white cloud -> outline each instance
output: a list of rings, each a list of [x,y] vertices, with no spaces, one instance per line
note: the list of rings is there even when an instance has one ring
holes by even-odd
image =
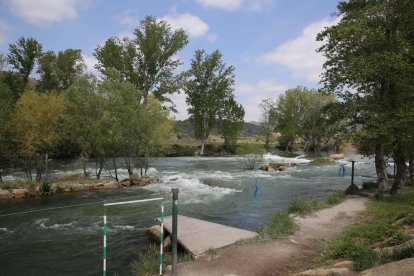
[[[99,74],[98,70],[96,70],[94,66],[98,63],[97,59],[93,56],[83,54],[82,56],[88,72],[97,75]]]
[[[179,14],[173,11],[173,13],[162,18],[161,19],[166,21],[170,24],[173,29],[182,29],[191,37],[195,38],[207,35],[209,28],[208,24],[206,23],[200,18],[189,13]]]
[[[119,17],[119,19],[120,23],[131,27],[134,28],[136,28],[139,24],[139,20],[138,16],[134,16],[132,11],[126,11],[124,14]]]
[[[176,93],[171,96],[170,97],[170,98],[175,105],[176,110],[177,108],[178,113],[172,113],[170,114],[176,118],[174,119],[180,120],[184,120],[188,118],[187,106],[186,99],[186,94],[183,92],[182,92],[179,94]]]
[[[219,36],[215,33],[209,33],[207,36],[207,40],[211,43],[213,43],[217,41],[218,37]]]
[[[9,4],[12,12],[31,23],[37,25],[46,25],[52,23],[56,23],[62,21],[66,19],[72,19],[76,18],[77,14],[76,5],[81,2],[78,0],[9,0]]]
[[[197,0],[197,2],[201,5],[205,7],[220,9],[229,11],[233,11],[241,9],[245,9],[251,11],[259,11],[269,6],[274,4],[274,0]]]
[[[262,100],[269,98],[276,99],[280,95],[284,93],[289,87],[289,86],[278,81],[273,79],[266,80],[261,80],[255,84],[243,83],[236,85],[235,90],[235,94],[237,98],[238,102],[242,104],[246,112],[245,117],[245,121],[259,121],[260,117],[260,113],[259,106]]]
[[[4,21],[0,20],[0,44],[4,43],[7,39],[7,32],[12,28]]]
[[[334,19],[326,19],[310,24],[303,30],[301,35],[280,45],[275,49],[258,57],[258,61],[262,63],[282,65],[292,71],[293,78],[299,78],[303,77],[312,82],[319,82],[323,64],[325,59],[321,54],[316,53],[316,49],[322,46],[322,42],[316,41],[316,35],[326,27],[334,25],[338,23],[340,19],[336,18]]]

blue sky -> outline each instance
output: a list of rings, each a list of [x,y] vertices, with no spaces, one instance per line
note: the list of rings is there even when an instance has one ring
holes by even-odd
[[[157,0],[144,1],[124,0],[120,1],[98,0],[0,0],[0,53],[7,53],[9,44],[15,42],[20,36],[33,37],[42,43],[44,49],[57,51],[72,48],[81,49],[86,63],[91,70],[95,62],[92,54],[97,45],[102,44],[111,36],[130,36],[140,20],[149,14],[168,21],[173,28],[183,28],[189,36],[189,44],[177,55],[184,63],[180,70],[188,69],[191,59],[196,49],[204,49],[209,52],[216,49],[220,50],[226,63],[236,67],[236,83],[234,87],[237,100],[245,107],[246,113],[245,121],[259,120],[260,114],[258,106],[262,99],[275,98],[288,89],[299,85],[311,88],[318,87],[319,75],[322,71],[323,57],[314,52],[319,45],[315,40],[315,35],[325,27],[336,23],[338,19],[330,15],[336,11],[337,0]],[[178,119],[183,119],[187,117],[185,101],[185,95],[181,94],[172,97],[180,112],[174,116]]]

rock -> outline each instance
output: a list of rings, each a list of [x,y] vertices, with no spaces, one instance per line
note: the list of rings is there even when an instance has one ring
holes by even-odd
[[[376,249],[374,250],[378,252],[383,256],[392,255],[394,251],[401,251],[408,248],[414,248],[414,239],[407,241],[399,245],[394,246],[390,247],[386,247],[381,249]]]
[[[168,251],[170,250],[172,245],[171,236],[167,236],[164,240],[163,243],[163,247],[164,251]]]
[[[334,161],[344,159],[345,156],[344,153],[337,153],[339,154],[335,154],[329,155],[329,159]]]
[[[344,261],[337,263],[332,266],[335,268],[346,268],[351,269],[353,262],[351,261]]]
[[[155,242],[159,244],[160,242],[161,230],[161,226],[159,225],[155,225],[149,228],[148,228],[146,232],[148,237],[150,241]]]
[[[128,181],[124,181],[126,182],[120,182],[120,184],[124,187],[128,187],[132,184]]]
[[[100,183],[95,185],[95,187],[98,187],[102,189],[116,189],[118,188],[118,184],[115,182],[111,182],[107,183]]]
[[[281,166],[277,169],[280,171],[282,171],[286,170],[286,166]]]
[[[269,168],[268,166],[266,170],[269,172],[276,172],[276,168],[275,170],[274,168],[269,166]]]
[[[314,275],[322,276],[341,275],[350,275],[350,270],[349,268],[345,268],[341,267],[343,268],[329,268],[325,269],[321,268],[317,269],[304,271],[296,275]]]
[[[26,189],[12,189],[12,194],[13,198],[17,198],[16,199],[20,198],[24,198],[28,194],[28,190]]]
[[[12,197],[12,192],[11,194],[8,190],[2,189],[0,189],[0,199],[11,199]]]
[[[366,276],[375,276],[379,275],[394,276],[409,276],[414,275],[414,258],[408,258],[398,261],[389,263],[361,272],[361,275]]]

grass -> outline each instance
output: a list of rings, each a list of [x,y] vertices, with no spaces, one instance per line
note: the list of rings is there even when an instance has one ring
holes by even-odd
[[[325,261],[336,259],[347,259],[353,261],[353,270],[360,271],[370,268],[374,266],[412,256],[414,256],[414,245],[397,250],[388,255],[380,254],[372,248],[379,245],[382,247],[393,246],[407,241],[410,237],[402,232],[401,228],[405,225],[409,224],[410,219],[405,220],[401,218],[410,217],[410,214],[414,214],[414,190],[406,188],[403,194],[394,196],[383,201],[376,201],[370,202],[367,210],[364,215],[364,220],[359,224],[351,227],[334,239],[321,247],[320,254],[321,258]],[[403,223],[396,223],[398,221]]]
[[[338,193],[336,194],[328,194],[325,199],[319,200],[314,200],[308,201],[298,197],[294,198],[290,201],[287,209],[288,213],[293,213],[301,215],[307,215],[324,208],[341,203],[345,199],[345,195],[342,193]]]
[[[144,276],[157,275],[159,274],[159,257],[160,259],[159,251],[159,247],[155,245],[150,245],[147,249],[138,253],[138,257],[136,261],[135,261],[130,265],[131,271],[134,275]],[[183,252],[179,251],[177,255],[177,263],[181,263],[188,262],[193,260],[190,254]],[[171,264],[170,263],[171,259],[171,253],[166,251],[163,260],[163,269],[165,272],[167,265]]]
[[[218,252],[218,250],[214,248],[209,248],[206,252],[207,255],[216,255]]]
[[[236,243],[240,244],[249,244],[259,242],[266,242],[277,239],[282,238],[288,235],[294,234],[298,227],[294,221],[294,219],[288,214],[296,213],[302,215],[306,215],[318,210],[329,207],[332,205],[338,204],[345,199],[345,195],[342,192],[337,194],[331,194],[327,195],[325,199],[321,200],[306,201],[300,198],[295,198],[291,200],[288,207],[286,212],[278,212],[273,215],[271,223],[268,225],[261,225],[258,230],[258,235],[254,238],[241,240]]]
[[[146,251],[138,253],[138,260],[134,261],[131,265],[131,271],[136,275],[144,276],[157,275],[159,267],[159,251],[157,247],[151,245]]]

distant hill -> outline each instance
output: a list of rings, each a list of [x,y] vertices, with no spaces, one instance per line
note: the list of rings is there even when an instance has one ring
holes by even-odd
[[[175,132],[176,132],[179,139],[186,138],[194,138],[194,131],[192,126],[189,120],[187,119],[188,120],[179,121],[181,120],[176,121]],[[241,133],[242,138],[243,137],[250,137],[260,135],[260,124],[257,122],[244,122],[244,127]],[[217,134],[217,131],[213,131],[212,134]]]

